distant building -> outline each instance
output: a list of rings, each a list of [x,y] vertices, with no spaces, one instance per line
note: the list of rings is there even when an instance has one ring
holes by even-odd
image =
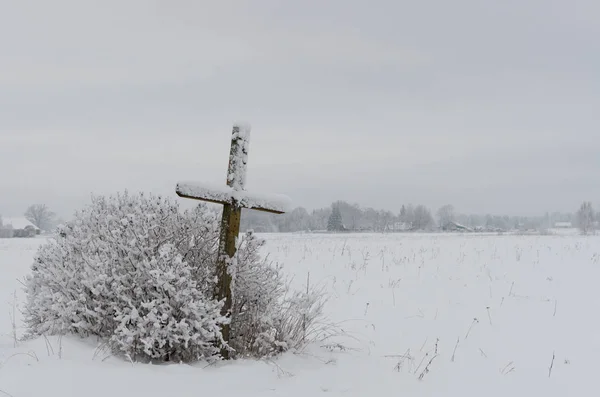
[[[396,222],[394,223],[388,227],[389,231],[398,232],[402,232],[409,231],[412,229],[412,225],[410,223],[404,222]]]
[[[17,217],[13,218],[2,218],[2,226],[0,226],[0,238],[27,237],[33,237],[40,234],[41,230],[24,217]]]
[[[449,222],[441,228],[444,231],[466,232],[473,232],[473,229],[453,221]]]

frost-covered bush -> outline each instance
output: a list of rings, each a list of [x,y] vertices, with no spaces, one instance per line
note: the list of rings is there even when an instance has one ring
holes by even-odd
[[[40,247],[26,283],[28,299],[24,318],[33,335],[70,333],[84,336],[95,335],[107,340],[114,349],[132,357],[165,360],[190,360],[214,354],[216,341],[220,339],[220,325],[224,320],[220,313],[220,305],[207,294],[212,284],[213,257],[218,243],[218,222],[215,216],[201,207],[180,214],[176,205],[163,198],[143,195],[131,196],[127,193],[110,198],[94,197],[89,207],[77,213],[72,221],[61,227],[53,240]]]
[[[269,355],[279,351],[286,350],[285,337],[279,331],[275,317],[285,291],[285,284],[279,267],[269,267],[260,257],[258,252],[264,241],[257,239],[253,233],[249,231],[242,239],[238,247],[236,258],[236,275],[233,289],[234,293],[233,301],[230,345],[235,351],[236,355]]]
[[[216,214],[203,205],[181,213],[176,203],[161,197],[125,194],[108,197],[94,197],[90,206],[76,213],[73,220],[62,225],[53,239],[40,247],[26,281],[27,302],[24,315],[31,337],[47,334],[75,334],[83,337],[96,336],[107,342],[113,350],[134,360],[191,361],[216,355],[222,342],[220,327],[226,320],[231,322],[231,347],[234,357],[271,355],[302,344],[311,325],[321,314],[321,301],[317,295],[310,293],[293,293],[288,297],[289,289],[279,267],[272,266],[258,254],[263,242],[250,232],[241,238],[234,262],[233,309],[230,317],[221,315],[222,304],[214,299],[216,280],[215,274],[220,222]]]
[[[266,259],[262,259],[259,252],[265,241],[257,238],[252,232],[248,232],[241,240],[237,253],[237,273],[234,290],[234,301],[230,344],[238,356],[270,356],[300,346],[304,343],[312,340],[316,333],[323,333],[317,322],[322,318],[323,295],[316,290],[300,291],[292,291],[282,273],[280,266],[270,266]]]
[[[115,305],[114,316],[117,326],[110,340],[111,344],[131,355],[131,351],[137,354],[143,354],[152,359],[166,359],[176,361],[188,361],[212,355],[216,352],[215,341],[220,341],[220,325],[224,320],[220,314],[221,304],[205,296],[191,276],[191,267],[183,261],[181,256],[171,244],[165,244],[159,249],[158,256],[142,263],[144,270],[139,273],[134,285],[120,284],[118,289],[119,295],[140,303],[133,305]]]

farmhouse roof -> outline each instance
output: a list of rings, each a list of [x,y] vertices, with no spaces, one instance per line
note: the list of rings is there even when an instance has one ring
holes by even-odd
[[[2,221],[3,226],[6,226],[11,225],[13,229],[24,229],[28,226],[30,226],[36,229],[37,230],[39,230],[39,228],[32,224],[30,221],[23,217],[18,217],[4,218],[3,216]]]

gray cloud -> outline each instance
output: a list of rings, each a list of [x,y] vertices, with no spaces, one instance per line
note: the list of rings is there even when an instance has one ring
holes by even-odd
[[[339,198],[396,211],[402,202],[422,202],[433,207],[451,201],[460,210],[519,213],[574,209],[584,198],[598,202],[599,191],[593,183],[600,171],[597,110],[600,106],[600,53],[598,16],[600,5],[593,1],[484,2],[471,0],[448,2],[269,1],[193,2],[188,0],[104,2],[58,0],[48,3],[2,2],[0,27],[0,214],[21,213],[31,200],[44,200],[65,214],[86,200],[90,192],[106,193],[129,188],[172,194],[175,182],[181,178],[223,182],[231,123],[236,119],[248,120],[253,126],[248,183],[250,188],[287,193],[300,205],[317,208]]]

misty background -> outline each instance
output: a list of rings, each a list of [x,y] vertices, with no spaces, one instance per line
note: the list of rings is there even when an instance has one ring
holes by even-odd
[[[224,184],[232,123],[240,119],[252,125],[247,189],[285,194],[310,212],[340,200],[398,214],[403,204],[421,204],[434,210],[450,202],[462,213],[541,216],[550,211],[574,212],[585,199],[600,204],[600,132],[597,111],[600,107],[600,3],[591,0],[507,2],[457,0],[452,2],[362,1],[293,2],[265,1],[90,1],[16,2],[0,0],[0,215],[21,216],[31,203],[45,203],[62,218],[89,202],[90,194],[110,194],[127,189],[175,196],[176,181],[195,180]]]

